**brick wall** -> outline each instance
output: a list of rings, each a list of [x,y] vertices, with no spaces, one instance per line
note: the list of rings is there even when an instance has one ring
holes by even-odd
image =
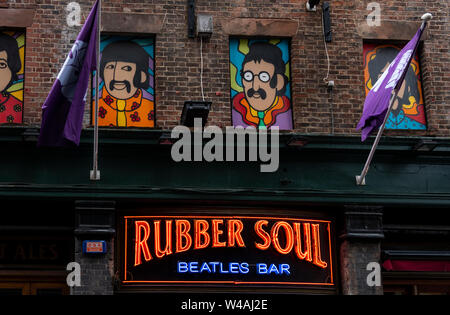
[[[83,239],[77,238],[75,240],[75,261],[80,264],[80,272],[81,280],[80,282],[81,286],[71,288],[71,295],[112,295],[114,287],[114,240],[107,241],[107,254],[93,255],[87,255],[82,253],[82,245]]]
[[[367,241],[362,242],[348,241],[349,240],[343,242],[340,248],[340,260],[341,266],[340,270],[341,274],[342,292],[345,295],[383,295],[383,290],[382,286],[369,286],[367,283],[367,278],[373,279],[370,275],[371,271],[367,269],[368,264],[372,262],[380,262],[380,243]]]
[[[355,127],[361,116],[364,99],[364,87],[362,50],[363,38],[359,31],[368,14],[367,5],[371,0],[330,1],[332,22],[333,40],[328,46],[331,63],[329,79],[335,81],[336,86],[332,94],[328,93],[323,81],[327,71],[327,63],[323,39],[320,11],[306,13],[304,0],[197,0],[196,13],[212,14],[214,18],[214,34],[203,43],[204,55],[204,96],[213,103],[209,123],[223,127],[231,125],[228,35],[223,28],[233,18],[289,19],[298,22],[298,30],[291,40],[292,97],[294,113],[295,131],[303,133],[357,135]],[[103,0],[103,12],[130,13],[144,13],[162,17],[163,24],[160,32],[156,34],[156,89],[157,127],[167,129],[178,124],[184,100],[201,99],[200,84],[200,41],[187,38],[187,0]],[[420,23],[420,16],[427,11],[434,15],[427,32],[427,37],[420,52],[426,108],[429,128],[426,132],[408,131],[387,131],[386,135],[411,135],[450,136],[450,76],[447,71],[450,67],[449,1],[433,0],[410,1],[380,0],[382,22]],[[26,8],[36,10],[32,25],[27,30],[25,101],[24,121],[26,125],[40,126],[41,107],[63,62],[81,27],[68,27],[66,5],[72,1],[48,0],[9,0],[6,5],[11,9]],[[84,22],[94,1],[80,0]]]

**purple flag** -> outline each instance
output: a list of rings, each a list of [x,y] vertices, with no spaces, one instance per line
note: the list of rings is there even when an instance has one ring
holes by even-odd
[[[391,94],[394,88],[396,89],[401,87],[413,57],[415,56],[420,40],[424,28],[421,27],[412,39],[399,53],[375,84],[366,97],[362,116],[360,121],[357,126],[357,130],[362,129],[362,141],[365,141],[372,131],[378,129],[383,123],[388,110]]]
[[[90,74],[96,69],[97,60],[97,39],[98,17],[98,0],[97,0],[94,5],[67,58],[42,108],[42,120],[38,146],[63,146],[73,143],[79,146],[86,97]]]

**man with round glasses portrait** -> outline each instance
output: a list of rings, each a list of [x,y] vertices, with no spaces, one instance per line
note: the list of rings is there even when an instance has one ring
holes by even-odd
[[[288,79],[286,75],[286,65],[283,60],[282,55],[282,51],[275,45],[264,42],[255,42],[249,48],[249,53],[245,56],[242,66],[241,75],[243,88],[243,92],[236,95],[233,99],[233,125],[245,127],[251,126],[260,129],[269,129],[272,127],[277,127],[281,130],[292,130],[292,112],[289,99],[285,95],[286,90],[288,83]]]

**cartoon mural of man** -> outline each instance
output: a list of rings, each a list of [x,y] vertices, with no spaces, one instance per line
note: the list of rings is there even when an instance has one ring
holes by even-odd
[[[269,43],[261,42],[256,42],[249,47],[249,51],[243,60],[241,72],[243,91],[235,96],[232,101],[233,105],[232,113],[233,125],[245,127],[251,126],[261,129],[269,129],[276,126],[281,130],[292,130],[292,112],[289,99],[285,95],[288,82],[288,78],[285,74],[286,70],[286,65],[283,60],[281,50],[276,46]]]
[[[17,74],[21,68],[21,63],[18,45],[16,40],[11,36],[4,34],[0,34],[0,89],[1,93],[0,98],[0,123],[21,123],[22,121],[23,102],[19,100],[9,93],[7,91],[18,78]]]
[[[149,56],[145,49],[136,43],[131,41],[117,41],[111,43],[104,48],[101,58],[99,75],[104,84],[100,97],[99,104],[99,126],[136,127],[154,127],[154,104],[153,99],[150,94],[146,91],[150,85],[150,78],[148,73],[149,63]]]
[[[412,66],[410,65],[404,81],[394,102],[391,114],[386,126],[387,129],[425,129],[426,122],[423,104],[420,104],[420,94],[418,89],[417,76]],[[374,85],[398,54],[400,50],[390,46],[377,48],[375,55],[368,61],[369,79],[367,85],[369,89]]]

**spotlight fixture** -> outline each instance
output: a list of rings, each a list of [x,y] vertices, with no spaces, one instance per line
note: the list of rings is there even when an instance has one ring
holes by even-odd
[[[316,7],[318,3],[319,5],[320,0],[308,0],[306,3],[306,7],[307,11],[316,11]]]
[[[200,101],[186,101],[184,105],[181,117],[180,124],[189,127],[194,127],[194,118],[201,118],[202,120],[203,127],[205,126],[207,121],[212,102]]]
[[[413,147],[413,151],[420,152],[432,152],[438,145],[439,144],[435,141],[427,139],[422,139]]]

